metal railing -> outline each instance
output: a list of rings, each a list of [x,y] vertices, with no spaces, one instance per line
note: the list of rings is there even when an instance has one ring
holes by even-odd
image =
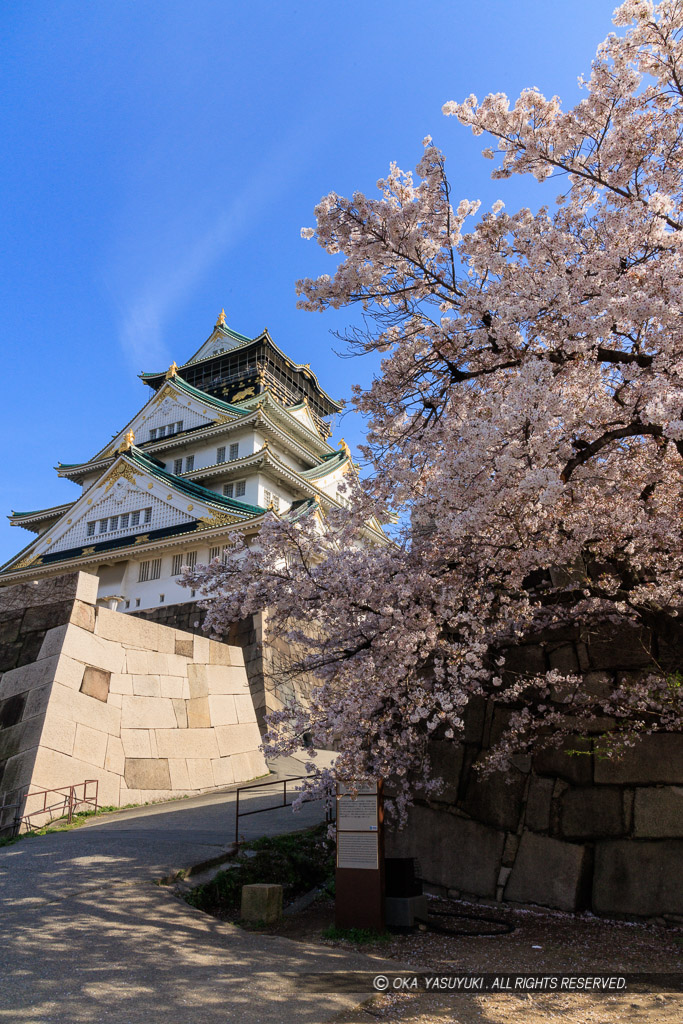
[[[74,815],[85,806],[96,812],[98,808],[98,780],[88,780],[71,786],[31,792],[27,791],[18,805],[14,825],[16,835],[24,825],[27,832],[50,823],[66,816],[68,825],[72,823]],[[29,813],[20,813],[21,808],[30,800],[33,808]],[[47,821],[42,820],[34,825],[31,819],[45,815],[50,815]],[[33,807],[34,798],[43,797],[42,806]],[[58,796],[57,800],[49,804],[47,799],[52,796]],[[94,791],[89,791],[88,787],[94,787]],[[82,795],[78,794],[82,789]]]
[[[236,811],[235,844],[239,846],[239,819],[250,815],[257,814],[292,806],[292,802],[287,803],[287,784],[298,781],[309,779],[308,774],[261,783],[241,786],[236,789]],[[283,786],[283,801],[266,807],[245,811],[240,811],[240,793],[244,791],[276,786]],[[325,820],[329,822],[333,820],[331,810],[327,808]],[[312,802],[323,797],[316,797],[306,802]]]

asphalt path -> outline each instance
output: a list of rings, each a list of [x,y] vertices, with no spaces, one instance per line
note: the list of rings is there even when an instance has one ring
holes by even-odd
[[[381,962],[354,953],[247,932],[192,909],[158,880],[225,854],[235,835],[235,795],[233,790],[116,813],[72,831],[28,838],[0,850],[0,1021],[66,1024],[196,1024],[324,1022],[367,997],[369,993],[315,992],[302,976],[309,973],[381,969]],[[247,838],[295,831],[323,820],[323,809],[318,802],[305,805],[298,814],[286,807],[240,819],[240,834]],[[239,800],[245,810],[268,806],[282,799],[282,789],[245,793]],[[278,762],[277,776],[301,774],[301,763],[293,760]]]

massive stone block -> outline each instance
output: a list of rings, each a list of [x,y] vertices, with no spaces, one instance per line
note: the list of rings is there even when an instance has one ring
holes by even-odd
[[[638,841],[622,840],[597,843],[593,887],[593,907],[598,913],[649,916],[660,916],[664,914],[683,914],[683,840]]]
[[[518,852],[505,889],[505,898],[518,902],[539,904],[569,911],[580,909],[587,905],[589,896],[586,890],[590,863],[590,851],[583,845],[565,843],[555,839],[525,831],[522,835]]]
[[[586,787],[566,790],[561,797],[559,810],[560,830],[564,838],[585,839],[624,835],[626,831],[623,808],[623,793],[618,787]]]
[[[683,786],[667,786],[657,787],[638,788],[635,792],[634,809],[634,836],[639,837],[655,838],[660,837],[683,837]],[[683,870],[683,862],[680,869]]]
[[[416,806],[410,809],[408,824],[405,829],[387,834],[387,857],[417,857],[427,882],[487,897],[494,897],[505,838],[503,833],[462,817],[421,806]]]
[[[0,830],[13,821],[18,806],[31,814],[43,799],[29,795],[97,780],[99,803],[113,805],[201,792],[267,773],[241,651],[161,625],[96,607],[97,579],[75,574],[0,590],[0,661],[8,669],[0,678]],[[30,651],[33,661],[22,665],[21,658]]]
[[[595,782],[600,783],[629,784],[680,784],[683,780],[683,733],[662,733],[641,737],[634,746],[626,749],[619,759],[603,758],[595,758]]]

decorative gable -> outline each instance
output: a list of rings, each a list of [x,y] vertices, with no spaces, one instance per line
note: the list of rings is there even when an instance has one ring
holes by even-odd
[[[188,362],[192,363],[231,350],[252,340],[231,330],[220,323],[220,318],[210,336]]]
[[[300,422],[313,433],[319,436],[319,429],[307,403],[305,403],[301,406],[287,409],[291,416]]]
[[[128,433],[132,431],[138,444],[156,438],[161,438],[214,423],[217,418],[216,410],[209,405],[193,397],[189,397],[169,381],[162,386],[159,390],[111,442],[90,461],[114,455]]]
[[[119,480],[108,494],[88,507],[77,521],[51,547],[51,551],[65,550],[105,540],[111,540],[127,536],[134,536],[144,531],[158,530],[192,521],[195,517],[154,495]]]

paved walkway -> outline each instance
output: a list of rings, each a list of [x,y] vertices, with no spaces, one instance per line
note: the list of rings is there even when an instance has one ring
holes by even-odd
[[[66,1024],[207,1024],[305,1022],[320,1024],[368,996],[348,994],[317,995],[296,979],[299,973],[374,969],[366,956],[245,932],[191,908],[153,880],[219,855],[234,840],[234,792],[217,794],[122,812],[70,832],[26,839],[0,851],[0,1021]],[[297,815],[285,808],[243,819],[239,831],[247,838],[296,830],[322,820],[322,806],[313,803]],[[248,797],[249,809],[275,802],[273,791]],[[299,761],[278,762],[278,774],[301,774]]]

